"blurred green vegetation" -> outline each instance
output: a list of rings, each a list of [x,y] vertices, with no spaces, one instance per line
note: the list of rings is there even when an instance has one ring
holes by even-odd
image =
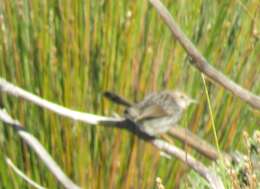
[[[188,128],[209,142],[215,144],[206,98],[200,73],[190,66],[187,54],[172,37],[168,29],[149,2],[137,0],[127,1],[104,0],[92,1],[51,0],[47,1],[10,0],[0,0],[0,76],[17,85],[46,99],[76,110],[105,115],[123,111],[102,98],[102,91],[112,90],[135,102],[149,92],[167,89],[180,89],[198,100],[199,104],[190,108],[180,125]],[[155,179],[158,175],[168,189],[180,184],[180,178],[188,172],[187,167],[174,159],[170,160],[161,157],[158,151],[126,131],[102,127],[95,127],[65,119],[22,100],[3,94],[3,103],[8,112],[26,126],[27,130],[39,139],[66,173],[77,183],[85,188],[155,188]],[[192,40],[213,66],[226,74],[235,81],[256,94],[260,94],[260,42],[260,4],[258,0],[223,0],[219,1],[201,0],[194,1],[182,0],[173,1],[165,0],[163,1],[183,30]],[[260,114],[252,109],[246,104],[217,85],[207,82],[220,148],[227,151],[240,148],[242,130],[246,130],[250,133],[260,125]],[[59,184],[35,155],[18,137],[9,127],[0,126],[0,143],[1,147],[0,160],[0,188],[30,188],[5,165],[4,155],[9,156],[16,165],[35,181],[49,188],[60,188]],[[193,154],[202,160],[201,156]]]

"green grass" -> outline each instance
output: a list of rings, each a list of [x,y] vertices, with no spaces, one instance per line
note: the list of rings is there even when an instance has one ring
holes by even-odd
[[[122,110],[102,98],[102,92],[107,89],[112,90],[134,101],[140,99],[149,92],[166,89],[180,89],[198,100],[199,104],[190,108],[181,123],[182,127],[187,127],[214,145],[214,134],[200,73],[188,64],[189,60],[186,53],[176,41],[172,39],[170,32],[148,1],[67,1],[54,1],[2,0],[0,4],[0,76],[40,96],[73,109],[110,116],[113,112],[122,112]],[[27,130],[39,139],[67,174],[77,183],[85,188],[155,188],[155,179],[158,175],[167,189],[179,185],[181,176],[187,173],[185,166],[177,161],[160,158],[158,151],[148,144],[144,144],[131,134],[125,131],[90,126],[63,118],[22,100],[3,94],[3,103],[8,112],[26,126]],[[214,2],[208,0],[188,1],[176,1],[164,0],[163,3],[168,7],[180,26],[213,65],[241,85],[257,94],[260,94],[260,68],[259,59],[260,43],[253,35],[253,28],[260,28],[259,2],[255,0],[225,0]],[[241,148],[241,134],[244,129],[250,133],[259,126],[260,120],[259,112],[255,112],[246,104],[226,91],[221,87],[208,82],[207,85],[220,149],[230,151]],[[10,128],[0,125],[0,143],[2,151],[0,155],[0,188],[30,188],[6,166],[3,156],[8,155],[15,164],[35,181],[49,188],[56,188],[60,187],[46,168]]]

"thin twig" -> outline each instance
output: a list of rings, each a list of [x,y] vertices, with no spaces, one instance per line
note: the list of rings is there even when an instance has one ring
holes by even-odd
[[[73,114],[78,115],[79,112],[81,115],[88,115],[83,119],[76,119],[77,120],[92,124],[96,123],[98,124],[109,125],[113,127],[121,128],[125,128],[132,132],[142,139],[151,143],[157,148],[168,153],[169,154],[173,155],[185,163],[191,168],[196,171],[209,182],[213,189],[224,189],[223,183],[222,183],[220,178],[216,175],[214,171],[209,169],[190,155],[178,148],[162,140],[156,139],[149,137],[143,133],[140,133],[140,130],[138,130],[138,127],[132,127],[136,126],[128,122],[123,122],[126,120],[123,118],[113,118],[100,116],[74,111],[43,99],[24,90],[0,78],[0,90],[12,95],[20,97],[42,107],[46,108],[50,110],[59,114],[59,115],[75,119],[74,117],[70,115],[62,113],[62,110],[73,113]],[[126,126],[122,126],[122,124],[127,124]],[[111,125],[112,122],[115,125]],[[58,108],[59,110],[54,109]]]
[[[9,116],[7,112],[6,112],[2,109],[0,109],[0,118],[4,123],[12,125],[14,129],[18,132],[18,134],[23,140],[23,141],[27,143],[31,148],[38,156],[44,163],[51,172],[62,185],[67,189],[79,189],[81,188],[72,182],[65,174],[58,165],[52,158],[48,152],[45,149],[39,142],[36,138],[26,131],[25,131],[21,125],[18,121],[13,119]]]
[[[219,156],[220,154],[221,156],[220,150],[219,143],[217,135],[215,123],[213,113],[210,99],[206,83],[205,78],[203,74],[201,74],[201,75],[203,82],[204,87],[207,99],[208,107],[210,115],[211,122],[214,136],[215,141]]]
[[[193,60],[191,63],[194,66],[200,71],[206,75],[212,80],[224,87],[226,89],[233,93],[234,95],[239,97],[244,101],[251,105],[251,107],[255,108],[256,109],[260,109],[260,97],[254,94],[237,84],[222,73],[211,66],[203,56],[197,49],[194,45],[182,31],[179,27],[175,22],[173,18],[167,9],[160,1],[161,0],[150,0],[151,4],[155,7],[167,25],[170,29],[173,35],[180,43],[184,48],[188,54]]]
[[[22,171],[17,168],[11,160],[7,157],[5,157],[6,163],[12,168],[14,172],[28,183],[32,186],[38,189],[45,189],[44,187],[39,185],[39,184],[35,182],[25,175]]]

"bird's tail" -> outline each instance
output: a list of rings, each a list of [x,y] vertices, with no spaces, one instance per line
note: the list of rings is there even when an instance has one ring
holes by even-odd
[[[105,97],[115,103],[119,104],[120,105],[124,105],[122,106],[128,107],[132,106],[132,103],[128,101],[122,97],[110,91],[106,91],[103,93],[104,97]]]

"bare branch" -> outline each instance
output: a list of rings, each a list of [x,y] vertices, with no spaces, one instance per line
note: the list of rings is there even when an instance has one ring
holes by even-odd
[[[211,145],[187,129],[181,127],[175,126],[169,131],[170,135],[191,147],[197,151],[201,154],[212,160],[216,160],[219,159],[219,155],[215,147]],[[232,156],[226,153],[222,152],[221,154],[221,158],[223,158],[226,160],[230,161],[232,160]]]
[[[50,155],[39,142],[36,138],[29,133],[25,131],[18,121],[13,119],[2,109],[0,109],[0,120],[1,120],[7,124],[8,124],[12,125],[15,130],[17,131],[19,136],[23,139],[23,141],[27,143],[31,148],[38,156],[57,179],[65,188],[70,189],[80,189],[80,187],[75,184],[68,178],[57,164],[52,158]]]
[[[45,189],[45,188],[41,186],[26,176],[22,171],[17,168],[11,160],[7,157],[5,157],[6,163],[12,168],[14,172],[28,183],[32,186],[38,189]]]
[[[177,24],[175,22],[173,18],[167,9],[160,1],[161,0],[150,0],[151,4],[155,7],[167,25],[170,29],[174,37],[177,39],[187,52],[189,56],[193,59],[192,65],[209,77],[209,78],[222,86],[226,89],[233,93],[234,95],[239,97],[244,101],[251,105],[251,107],[255,108],[256,109],[260,109],[260,97],[243,88],[239,85],[237,84],[222,73],[220,72],[210,65],[200,52],[197,49],[193,44],[181,30]]]
[[[123,119],[115,118],[111,118],[100,116],[95,115],[72,110],[59,105],[48,101],[39,97],[20,88],[8,82],[4,79],[0,77],[0,91],[2,91],[14,96],[16,96],[24,99],[43,108],[45,108],[58,114],[62,116],[67,117],[74,120],[79,121],[90,124],[95,125],[97,124],[106,122],[108,124],[114,124],[112,123],[123,121]]]

